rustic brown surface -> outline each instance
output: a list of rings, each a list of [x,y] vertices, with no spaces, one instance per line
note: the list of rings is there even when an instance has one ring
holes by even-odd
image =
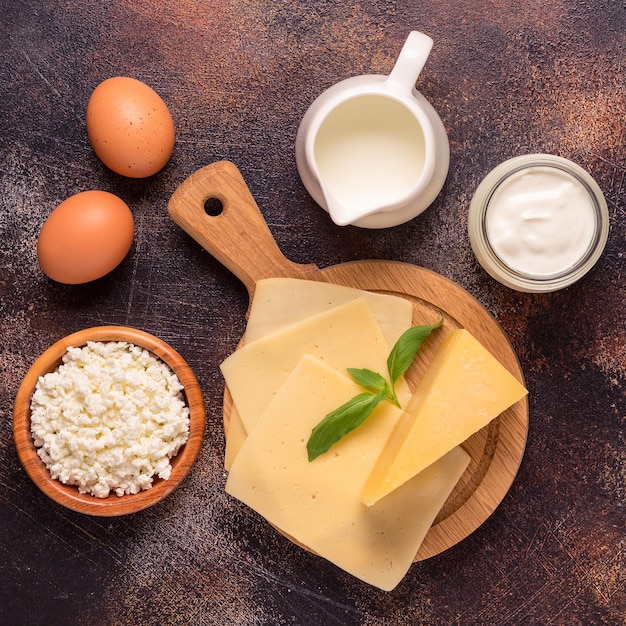
[[[626,6],[617,1],[428,1],[417,3],[246,2],[125,0],[113,3],[0,1],[0,13],[0,481],[0,623],[57,624],[621,624],[626,620],[625,463],[626,298],[624,184],[626,97]],[[223,492],[220,361],[235,348],[244,329],[247,289],[168,218],[166,207],[170,195],[193,171],[222,158],[238,164],[282,251],[293,261],[325,267],[350,260],[383,258],[417,264],[436,271],[467,289],[499,320],[520,357],[530,394],[530,429],[526,453],[513,487],[495,514],[467,539],[439,556],[417,564],[393,593],[378,592],[295,546]],[[177,349],[196,373],[208,403],[206,439],[196,466],[178,490],[156,506],[131,516],[107,519],[81,516],[48,500],[21,469],[10,433],[13,402],[22,378],[37,356],[63,335],[101,324],[124,324],[155,334]],[[364,73],[387,73],[411,28],[431,34],[436,44],[417,85],[442,117],[451,141],[451,166],[446,185],[433,207],[408,224],[380,232],[336,227],[308,196],[297,175],[293,150],[298,123],[314,97],[337,80]],[[612,227],[606,251],[595,269],[577,285],[561,292],[539,296],[512,292],[486,276],[473,257],[466,232],[467,210],[473,191],[488,171],[506,158],[530,152],[549,152],[574,160],[593,174],[607,197]],[[105,169],[92,152],[85,131],[85,105],[98,82],[117,74],[129,74],[155,87],[169,106],[179,131],[173,158],[162,172],[147,180],[126,180]],[[64,286],[50,282],[37,267],[35,244],[42,223],[53,208],[70,194],[92,188],[112,191],[129,203],[136,221],[135,242],[127,259],[112,274],[88,286]]]

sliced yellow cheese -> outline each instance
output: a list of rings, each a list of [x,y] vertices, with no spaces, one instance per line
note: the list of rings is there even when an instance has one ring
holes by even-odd
[[[329,283],[291,278],[270,278],[260,280],[256,284],[244,340],[249,343],[290,325],[358,298],[366,299],[390,347],[394,345],[401,334],[412,325],[412,305],[407,299],[392,295],[375,293]]]
[[[224,468],[229,471],[233,461],[246,438],[247,434],[236,407],[232,405],[229,417],[228,430],[225,434],[226,438],[224,460]]]
[[[306,443],[313,427],[329,412],[355,395],[360,387],[319,360],[307,355],[301,359],[249,434],[234,461],[226,483],[226,491],[249,506],[289,536],[361,580],[385,590],[392,590],[407,572],[424,538],[445,501],[469,463],[469,456],[460,448],[456,448],[421,474],[408,482],[378,505],[367,507],[360,501],[361,490],[401,412],[387,402],[380,404],[363,425],[346,436],[327,453],[309,463],[307,455]]]
[[[527,394],[527,390],[505,367],[466,330],[454,330],[446,336],[385,447],[363,491],[362,499],[365,504],[372,505],[433,463],[451,449],[463,442]]]
[[[343,373],[349,367],[370,369],[385,374],[387,366],[386,362],[390,349],[368,304],[364,299],[358,298],[292,325],[245,345],[227,358],[220,366],[229,390],[246,432],[250,434],[259,416],[304,354],[310,354],[323,360],[330,366]],[[405,383],[401,382],[397,388],[400,401],[405,401],[410,394]]]
[[[402,333],[412,325],[412,304],[404,298],[385,294],[380,294],[328,283],[289,278],[269,278],[258,281],[256,285],[245,335],[245,342],[249,343],[355,299],[362,298],[367,302],[390,348],[394,345]],[[247,434],[236,407],[233,405],[229,417],[229,428],[226,438],[224,467],[228,471]]]

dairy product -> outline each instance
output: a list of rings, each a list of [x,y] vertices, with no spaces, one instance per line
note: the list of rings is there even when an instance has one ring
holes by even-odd
[[[136,493],[151,487],[155,476],[168,480],[171,473],[170,460],[187,440],[189,431],[189,411],[181,393],[183,388],[176,374],[161,360],[145,349],[125,342],[88,342],[85,347],[68,349],[60,366],[54,371],[39,378],[31,402],[31,430],[37,451],[53,478],[78,487],[79,492],[102,498],[113,492],[119,496]]]
[[[522,292],[545,293],[568,287],[587,274],[601,256],[608,238],[610,218],[606,200],[599,186],[586,170],[566,159],[549,154],[531,154],[511,158],[492,170],[479,185],[471,201],[468,216],[468,232],[473,252],[481,265],[490,275],[504,285]]]
[[[453,448],[463,442],[528,393],[523,385],[486,350],[466,329],[452,331],[446,336],[384,448],[363,490],[362,501],[371,506],[426,468]]]
[[[363,425],[346,436],[327,453],[309,463],[305,444],[312,429],[323,416],[358,393],[362,388],[315,357],[304,355],[273,398],[244,442],[231,467],[225,490],[255,510],[275,526],[305,546],[362,580],[386,590],[394,588],[406,573],[433,521],[469,463],[469,456],[460,448],[456,448],[376,505],[368,508],[360,500],[361,490],[400,414],[400,410],[386,402],[379,405]]]
[[[235,406],[231,405],[228,423],[228,429],[225,435],[225,439],[224,468],[229,471],[233,461],[247,436],[246,430]]]
[[[329,283],[290,278],[269,278],[260,280],[256,284],[245,334],[245,344],[249,343],[341,305],[360,298],[366,301],[388,345],[393,346],[403,332],[411,326],[413,309],[411,302],[404,298],[387,294],[380,294]],[[229,470],[233,460],[246,437],[246,431],[236,406],[232,405],[229,417],[229,428],[227,433],[224,463],[225,470]]]
[[[330,214],[339,225],[349,223],[355,214],[355,208],[363,212],[407,201],[416,189],[425,166],[426,146],[423,130],[419,121],[411,110],[396,99],[377,94],[370,94],[347,99],[330,112],[320,126],[314,145],[314,156]]]
[[[260,280],[256,284],[245,334],[245,342],[249,343],[261,337],[358,298],[364,299],[368,304],[389,346],[393,346],[404,331],[411,326],[412,318],[412,303],[404,298],[387,294],[375,293],[330,283],[290,278],[270,278]]]
[[[340,372],[346,372],[347,367],[368,368],[378,372],[386,372],[386,362],[390,349],[366,301],[358,298],[270,334],[242,347],[222,362],[221,369],[246,432],[250,433],[260,415],[303,355],[308,354],[318,357]],[[401,402],[410,395],[406,384],[402,379],[397,386],[398,394]]]
[[[596,228],[596,211],[589,192],[578,179],[561,169],[555,167],[535,166],[513,173],[498,186],[491,197],[486,215],[486,229],[487,237],[497,256],[514,271],[533,276],[548,277],[564,272],[573,266],[585,256],[592,243]]]

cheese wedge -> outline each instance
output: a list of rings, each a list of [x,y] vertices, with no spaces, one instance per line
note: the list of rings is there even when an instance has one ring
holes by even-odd
[[[362,493],[362,502],[372,505],[429,466],[451,449],[460,444],[527,394],[527,390],[507,369],[466,330],[454,330],[446,336],[385,447]]]
[[[226,484],[226,492],[245,503],[289,536],[361,580],[385,590],[392,590],[406,573],[435,518],[469,463],[469,455],[457,447],[418,476],[409,481],[378,505],[367,507],[360,501],[361,490],[401,412],[387,402],[380,404],[364,424],[342,439],[327,453],[309,463],[305,445],[312,429],[324,416],[360,391],[359,386],[318,359],[305,354],[296,366],[247,437],[232,465]]]
[[[394,345],[399,337],[412,324],[412,305],[407,299],[387,294],[381,294],[329,283],[291,278],[270,278],[260,280],[256,283],[254,296],[251,304],[244,342],[249,343],[283,328],[358,298],[365,299],[372,311],[390,348]]]
[[[386,362],[390,349],[370,308],[364,299],[359,298],[295,324],[245,345],[222,362],[221,369],[246,432],[250,433],[259,417],[279,388],[304,354],[310,354],[319,358],[340,372],[345,372],[348,367],[368,368],[385,374],[387,366]],[[405,402],[410,396],[407,384],[401,380],[397,386],[399,401]]]

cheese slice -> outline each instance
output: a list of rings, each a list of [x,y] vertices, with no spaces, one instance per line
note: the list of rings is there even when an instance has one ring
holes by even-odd
[[[433,463],[451,449],[463,442],[527,394],[527,390],[505,367],[466,330],[454,330],[446,336],[385,447],[363,491],[362,499],[365,504],[372,505]]]
[[[234,461],[226,483],[226,491],[255,510],[276,527],[305,546],[363,581],[385,590],[392,590],[406,573],[435,518],[469,463],[469,456],[460,448],[456,448],[377,505],[367,508],[360,500],[361,490],[401,412],[388,402],[381,403],[364,423],[312,462],[308,461],[306,443],[313,427],[329,412],[355,395],[360,389],[353,381],[314,357],[304,355],[249,434]]]
[[[235,406],[233,404],[230,411],[228,426],[228,430],[225,434],[225,439],[224,468],[229,471],[233,461],[247,436],[246,430]]]
[[[365,291],[335,284],[292,278],[270,278],[260,280],[256,283],[254,296],[251,304],[244,342],[249,343],[290,325],[358,298],[365,299],[372,311],[390,348],[394,345],[399,337],[412,324],[412,303],[406,299],[396,296]]]
[[[387,294],[381,294],[333,284],[292,278],[270,278],[260,280],[256,284],[244,340],[246,344],[358,298],[363,298],[368,304],[387,342],[389,348],[393,346],[404,331],[412,326],[412,305],[407,299]],[[228,471],[247,434],[237,408],[233,404],[229,417],[229,424],[225,448],[224,467]]]
[[[387,367],[386,362],[390,349],[370,308],[364,299],[359,298],[295,324],[245,345],[227,358],[220,366],[230,392],[246,432],[250,433],[260,415],[303,355],[310,354],[324,360],[327,364],[341,372],[345,372],[348,367],[371,369],[384,374]],[[405,381],[400,381],[397,386],[399,401],[404,402],[411,396]]]

